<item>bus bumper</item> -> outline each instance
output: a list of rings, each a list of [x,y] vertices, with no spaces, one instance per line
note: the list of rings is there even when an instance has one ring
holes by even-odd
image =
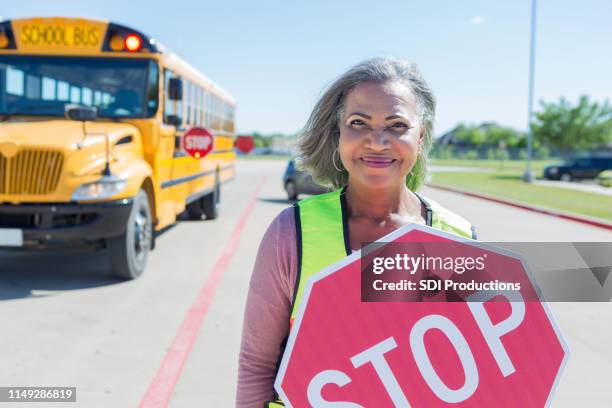
[[[110,202],[83,204],[66,203],[42,204],[0,204],[0,229],[7,228],[21,230],[23,235],[23,244],[19,246],[2,246],[2,249],[31,249],[68,248],[85,247],[92,248],[104,246],[104,239],[122,234],[126,228],[132,206],[132,199],[123,199]]]

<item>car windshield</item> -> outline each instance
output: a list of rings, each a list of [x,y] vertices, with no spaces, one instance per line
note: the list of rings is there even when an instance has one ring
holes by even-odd
[[[116,118],[129,117],[149,117],[157,111],[157,81],[158,71],[157,64],[151,60],[139,59],[12,56],[0,56],[0,115],[25,115],[64,116],[66,104],[79,104],[98,108],[100,117]]]

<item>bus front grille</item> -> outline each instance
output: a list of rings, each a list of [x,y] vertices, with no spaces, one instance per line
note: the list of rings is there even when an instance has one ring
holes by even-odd
[[[64,159],[62,153],[54,151],[31,149],[23,149],[13,156],[9,158],[0,153],[0,194],[23,195],[42,195],[51,193],[57,188]]]

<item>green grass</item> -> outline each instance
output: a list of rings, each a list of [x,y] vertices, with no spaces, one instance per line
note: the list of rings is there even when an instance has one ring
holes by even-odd
[[[498,170],[506,170],[519,171],[522,173],[526,167],[526,162],[522,160],[507,160],[503,161],[495,160],[474,160],[452,159],[431,159],[430,162],[432,165],[447,166],[457,166],[487,168],[492,168]],[[532,169],[537,176],[541,175],[545,166],[553,163],[560,162],[560,160],[536,160],[532,162]]]
[[[612,221],[612,197],[606,195],[561,188],[536,185],[524,183],[520,178],[520,173],[507,171],[502,173],[479,173],[445,172],[433,173],[431,177],[433,183],[486,194],[501,198],[509,199],[539,206],[603,219]]]

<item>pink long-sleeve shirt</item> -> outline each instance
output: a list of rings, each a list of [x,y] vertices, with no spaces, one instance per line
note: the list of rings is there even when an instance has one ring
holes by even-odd
[[[260,244],[250,282],[250,286],[245,309],[239,364],[236,407],[241,408],[263,407],[264,402],[272,400],[273,394],[273,384],[276,373],[276,365],[281,352],[281,344],[288,334],[289,328],[290,307],[297,276],[297,249],[293,208],[289,207],[282,211],[273,221],[266,231]]]

